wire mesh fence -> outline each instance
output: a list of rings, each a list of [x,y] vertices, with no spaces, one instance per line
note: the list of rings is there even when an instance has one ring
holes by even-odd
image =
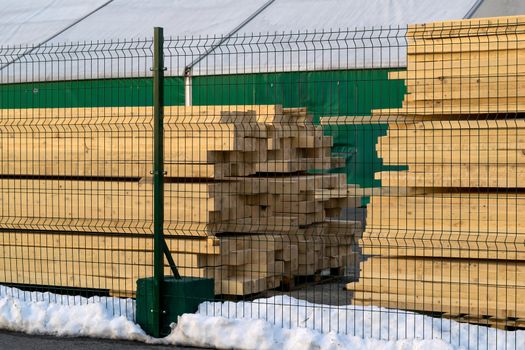
[[[152,161],[152,130],[151,83],[146,77],[150,75],[152,45],[151,41],[123,41],[111,43],[89,43],[50,45],[36,47],[4,48],[0,50],[2,90],[1,128],[1,173],[2,283],[26,289],[64,294],[132,296],[138,276],[152,274],[152,185],[139,181],[150,174]],[[131,308],[124,302],[112,304],[116,313],[128,314]],[[129,61],[133,61],[133,71],[123,69]],[[22,293],[22,297],[33,298],[32,294]]]
[[[525,321],[525,308],[520,298],[525,285],[523,255],[523,137],[525,104],[523,94],[525,18],[517,17],[483,20],[453,21],[403,27],[204,37],[169,38],[165,41],[164,120],[164,239],[181,276],[213,279],[215,299],[198,307],[201,314],[241,318],[261,318],[284,327],[301,327],[390,340],[407,337],[438,338],[471,348],[518,347],[514,335],[495,331],[522,329]],[[1,236],[0,283],[28,290],[135,298],[137,279],[153,276],[153,120],[152,91],[153,41],[139,40],[0,48]],[[119,314],[134,313],[132,298],[116,302],[109,300]],[[480,327],[490,327],[489,336],[479,339]],[[166,290],[167,298],[181,298],[180,294]],[[490,343],[489,337],[501,338],[499,343]],[[165,275],[173,273],[165,261]]]

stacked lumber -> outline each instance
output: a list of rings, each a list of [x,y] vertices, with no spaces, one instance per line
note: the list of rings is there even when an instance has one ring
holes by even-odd
[[[382,185],[388,187],[447,188],[525,188],[525,125],[525,119],[497,119],[491,120],[428,121],[411,123],[404,126],[391,125],[387,136],[380,138],[377,147],[385,165],[409,165],[408,170],[396,172],[385,171],[377,173],[376,177],[382,181]]]
[[[403,76],[406,82],[408,94],[403,103],[403,107],[397,110],[378,110],[378,114],[413,116],[428,115],[433,119],[437,116],[446,116],[467,114],[504,113],[517,113],[525,111],[525,97],[520,88],[525,72],[525,65],[522,61],[525,47],[525,16],[478,19],[467,21],[452,21],[410,26],[407,35],[407,69]]]
[[[442,314],[459,320],[503,327],[524,325],[525,303],[519,297],[525,289],[525,210],[525,121],[517,114],[525,111],[520,85],[525,73],[524,65],[525,49],[521,42],[525,36],[525,16],[509,18],[443,22],[411,27],[407,36],[409,40],[407,72],[393,74],[392,78],[404,78],[408,88],[403,107],[395,110],[379,110],[372,113],[373,122],[390,121],[388,133],[378,141],[377,150],[386,166],[406,166],[404,171],[383,171],[376,174],[384,188],[373,196],[368,207],[366,229],[360,241],[363,253],[371,256],[361,264],[360,281],[346,285],[354,294],[354,303],[405,309]]]
[[[525,16],[506,17],[438,22],[409,26],[406,36],[407,46],[407,66],[405,71],[389,72],[389,79],[404,79],[407,91],[401,108],[374,109],[371,116],[357,117],[323,117],[321,123],[332,124],[404,123],[415,121],[466,119],[468,114],[474,119],[491,119],[497,116],[502,117],[525,112]]]
[[[357,206],[361,201],[346,184],[346,175],[327,173],[341,162],[331,157],[332,138],[324,134],[304,108],[285,109],[275,106],[228,106],[166,107],[164,120],[165,164],[165,232],[167,244],[182,275],[214,278],[216,294],[247,295],[278,287],[284,276],[308,275],[327,268],[351,267],[356,258],[352,245],[362,229],[358,222],[338,221],[342,208]],[[0,112],[0,222],[3,256],[0,278],[2,282],[100,289],[108,289],[112,295],[134,296],[136,279],[152,275],[153,187],[150,174],[153,152],[152,109],[148,107],[96,108],[4,110]]]

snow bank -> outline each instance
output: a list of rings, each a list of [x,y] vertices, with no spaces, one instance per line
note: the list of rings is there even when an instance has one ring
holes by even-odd
[[[437,350],[454,349],[451,345],[437,339],[427,340],[411,339],[392,341],[388,341],[373,339],[364,339],[359,337],[340,334],[333,332],[324,333],[306,328],[297,328],[287,329],[273,325],[263,320],[242,320],[219,317],[189,314],[184,314],[179,320],[171,335],[166,338],[170,343],[225,349],[273,349],[296,350],[319,349],[354,349],[403,350],[414,349]]]
[[[436,318],[402,310],[389,309],[370,306],[334,306],[314,304],[286,296],[277,296],[266,299],[259,299],[252,302],[224,302],[204,303],[200,305],[198,314],[208,316],[220,315],[230,319],[251,320],[264,320],[285,329],[300,327],[326,334],[333,332],[340,334],[351,334],[360,338],[390,341],[401,339],[412,340],[430,340],[441,339],[449,344],[454,348],[463,349],[495,349],[499,348],[512,349],[525,349],[525,331],[506,331],[464,323],[460,323],[452,320]],[[402,346],[403,342],[399,342],[396,346]],[[419,343],[412,343],[417,348]],[[432,348],[425,345],[426,350]]]
[[[36,334],[47,334],[61,336],[84,336],[117,339],[123,339],[154,343],[202,346],[221,348],[252,349],[416,349],[432,350],[453,349],[493,349],[498,348],[525,349],[525,331],[510,332],[438,319],[409,312],[371,307],[317,305],[285,296],[280,296],[248,302],[209,302],[201,304],[197,313],[182,315],[168,337],[161,339],[150,338],[134,321],[134,301],[130,299],[121,299],[105,297],[86,298],[75,296],[66,296],[49,293],[24,292],[17,289],[0,286],[0,328]]]
[[[85,298],[77,296],[68,296],[49,293],[27,292],[14,288],[0,286],[0,328],[34,334],[46,334],[60,336],[86,336],[116,339],[125,339],[143,341],[152,341],[137,324],[132,321],[134,317],[134,301],[130,299],[123,299],[104,297]]]

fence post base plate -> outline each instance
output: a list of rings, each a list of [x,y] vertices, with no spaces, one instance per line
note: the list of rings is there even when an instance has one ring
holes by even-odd
[[[154,284],[154,279],[151,277],[137,280],[136,305],[136,321],[147,334],[154,335],[167,336],[171,331],[170,324],[177,321],[177,317],[185,313],[192,313],[196,312],[199,304],[205,301],[212,301],[214,298],[214,283],[213,279],[184,277],[180,279],[172,277],[165,277],[161,289],[161,315],[160,330],[153,329],[155,324],[154,319],[157,314],[154,309]]]

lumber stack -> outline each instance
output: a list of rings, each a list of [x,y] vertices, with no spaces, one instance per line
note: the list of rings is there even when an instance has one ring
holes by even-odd
[[[393,74],[391,78],[404,78],[408,89],[402,108],[372,112],[372,122],[390,122],[388,134],[379,140],[377,150],[385,165],[407,167],[402,171],[383,171],[376,174],[383,186],[380,193],[372,196],[368,208],[366,229],[360,242],[363,253],[371,256],[361,264],[360,282],[348,284],[347,288],[354,291],[354,303],[438,313],[464,321],[488,324],[500,327],[523,326],[521,319],[525,319],[525,303],[520,297],[525,289],[525,172],[525,122],[519,113],[525,112],[524,96],[520,87],[525,74],[525,48],[522,44],[525,33],[525,16],[510,18],[444,22],[412,26],[407,35],[409,41],[407,72]]]
[[[392,124],[386,137],[380,138],[377,147],[385,165],[408,164],[408,170],[397,172],[378,172],[375,177],[382,180],[382,186],[395,187],[436,188],[497,188],[502,189],[525,188],[525,155],[523,151],[525,144],[525,119],[514,119],[442,121],[417,122],[401,127]]]
[[[322,118],[321,123],[334,124],[404,123],[417,121],[466,119],[465,115],[476,116],[471,119],[481,120],[510,116],[525,112],[525,16],[512,16],[480,19],[437,22],[409,26],[406,36],[407,47],[406,70],[389,73],[389,79],[403,79],[408,90],[401,108],[374,109],[370,116],[358,117],[348,116],[328,117]]]
[[[165,232],[167,244],[182,275],[214,278],[216,294],[247,295],[278,287],[284,277],[313,274],[321,269],[351,267],[355,259],[353,243],[362,230],[360,223],[339,220],[341,209],[358,205],[361,201],[346,184],[345,174],[327,174],[341,162],[330,155],[332,139],[315,126],[305,108],[286,109],[274,106],[226,106],[170,107],[165,109],[164,129],[166,182],[165,187]],[[134,295],[136,279],[152,275],[153,187],[150,174],[153,152],[152,109],[148,107],[98,108],[4,110],[0,112],[0,224],[3,255],[0,280],[4,282],[101,289],[108,289],[112,295]]]

